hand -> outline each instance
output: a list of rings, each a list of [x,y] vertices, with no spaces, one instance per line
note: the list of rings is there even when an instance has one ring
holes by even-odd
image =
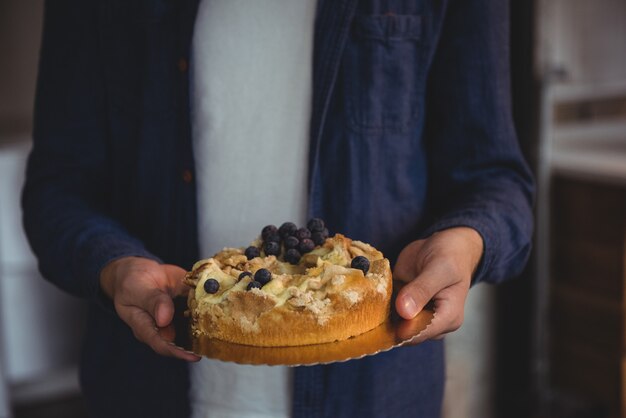
[[[434,303],[435,317],[420,339],[441,338],[447,333],[457,330],[462,324],[464,316],[464,306],[471,282],[472,276],[481,259],[483,251],[483,242],[481,236],[474,229],[466,227],[456,227],[438,232],[426,239],[414,241],[401,251],[394,269],[393,277],[408,283],[399,291],[395,304],[398,314],[405,319],[410,319],[416,316],[431,299]]]
[[[162,355],[174,357],[189,361],[199,361],[199,357],[180,348],[167,341],[160,335],[157,327],[162,328],[167,327],[173,319],[174,311],[173,297],[184,294],[188,289],[182,281],[185,271],[179,267],[172,265],[162,265],[152,260],[138,257],[125,257],[109,263],[103,270],[100,277],[100,283],[103,290],[113,301],[116,310],[121,319],[129,325],[137,339],[147,344],[156,352]]]

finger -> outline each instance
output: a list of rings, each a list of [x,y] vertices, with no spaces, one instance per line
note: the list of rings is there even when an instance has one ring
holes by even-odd
[[[406,284],[399,292],[395,302],[396,312],[405,319],[412,319],[418,314],[437,292],[449,285],[449,280],[436,270],[427,268],[417,277]]]
[[[184,278],[187,272],[183,269],[177,266],[167,264],[163,266],[167,279],[169,287],[171,291],[171,297],[182,296],[186,296],[190,289],[190,287],[183,282]]]
[[[169,343],[174,342],[175,342],[176,336],[176,332],[175,327],[171,324],[167,326],[162,328],[157,328],[157,332],[161,338]]]
[[[418,334],[411,338],[407,341],[402,344],[405,345],[416,345],[428,340],[436,340],[443,339],[446,335],[455,330],[447,328],[449,327],[443,325],[448,322],[446,319],[440,316],[435,313],[431,323],[422,331]]]
[[[434,316],[430,326],[427,329],[427,337],[430,339],[441,339],[446,335],[460,328],[464,319],[464,305],[466,292],[461,289],[463,285],[457,284],[440,292],[435,296],[433,305],[434,307]]]
[[[154,320],[158,327],[164,327],[171,323],[175,312],[173,301],[169,295],[159,291],[159,293],[155,292],[154,298],[148,302],[152,309],[147,312],[153,312]]]
[[[428,338],[427,332],[432,323],[434,316],[434,312],[430,311],[429,312],[423,311],[411,320],[404,320],[397,323],[396,335],[403,341],[411,340],[415,343],[421,342]]]
[[[164,327],[172,321],[175,308],[171,296],[163,290],[156,288],[144,289],[140,292],[135,292],[132,298],[128,298],[127,302],[121,302],[122,306],[128,309],[140,309],[147,313],[151,316],[151,320],[156,323],[157,326]]]
[[[443,339],[448,332],[442,332],[440,326],[437,326],[441,323],[440,318],[433,318],[433,320],[429,326],[417,335],[413,337],[409,340],[403,343],[403,345],[417,345],[428,340],[436,340]]]
[[[125,319],[128,324],[131,328],[136,338],[149,346],[157,353],[164,356],[169,356],[188,361],[198,361],[200,357],[177,346],[172,343],[165,340],[160,336],[152,318],[148,313],[138,308],[135,308],[129,312]]]
[[[134,280],[124,280],[125,287],[120,294],[119,303],[129,307],[134,306],[141,308],[145,311],[150,313],[159,327],[163,327],[171,322],[175,311],[172,299],[176,294],[180,292],[179,287],[182,283],[185,272],[182,268],[172,265],[162,265],[161,268],[153,270],[149,276],[150,281]]]
[[[201,357],[191,352],[187,351],[180,347],[176,346],[173,342],[169,342],[161,338],[156,332],[147,343],[154,351],[161,355],[166,356],[172,357],[191,362],[199,361]]]

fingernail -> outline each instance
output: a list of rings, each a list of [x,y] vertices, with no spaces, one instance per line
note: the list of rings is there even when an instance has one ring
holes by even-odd
[[[403,307],[404,311],[408,316],[413,317],[418,314],[418,308],[416,304],[416,303],[412,297],[407,295],[408,296],[404,296],[403,301]]]

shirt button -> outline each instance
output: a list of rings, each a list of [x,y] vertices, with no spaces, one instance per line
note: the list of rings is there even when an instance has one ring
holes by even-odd
[[[186,183],[191,183],[193,180],[193,176],[192,172],[188,169],[184,169],[182,173],[182,180]]]
[[[184,58],[181,57],[178,62],[178,68],[181,73],[183,73],[187,71],[188,67],[188,61]]]

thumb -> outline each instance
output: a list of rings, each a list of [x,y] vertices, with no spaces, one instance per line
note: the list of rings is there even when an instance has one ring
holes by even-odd
[[[436,273],[433,269],[426,268],[414,279],[407,283],[399,292],[395,302],[395,307],[398,314],[405,319],[413,319],[418,313],[422,311],[435,294],[442,288],[442,277]]]
[[[158,327],[163,327],[168,325],[172,321],[174,313],[174,306],[170,295],[164,291],[159,289],[153,289],[143,300],[139,305],[144,310],[153,316],[155,322]]]
[[[146,302],[148,306],[143,306],[146,311],[151,313],[158,327],[164,327],[170,324],[174,316],[175,310],[172,298],[180,294],[185,286],[182,280],[186,272],[180,267],[173,265],[166,264],[161,266],[165,275],[166,283],[165,287],[155,288],[149,295]]]

